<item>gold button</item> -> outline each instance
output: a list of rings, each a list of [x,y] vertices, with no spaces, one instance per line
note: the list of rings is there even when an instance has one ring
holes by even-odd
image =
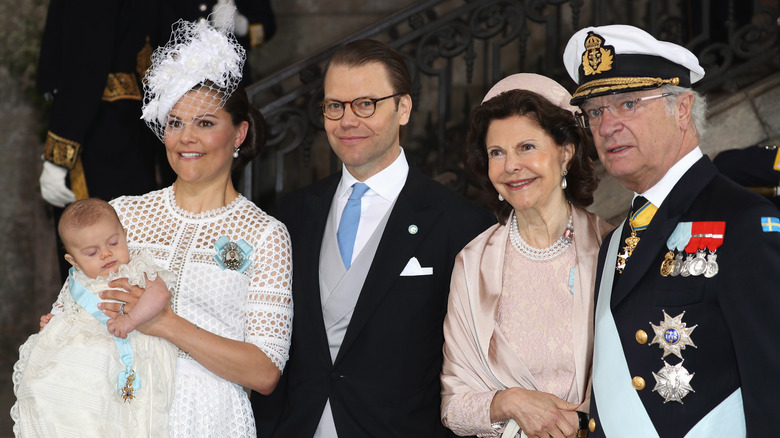
[[[596,426],[596,422],[594,418],[591,418],[588,425],[588,428],[591,433],[595,432]]]
[[[644,344],[648,341],[648,337],[647,333],[643,330],[638,330],[635,335],[636,341],[640,344]]]
[[[641,377],[637,376],[632,379],[632,384],[635,389],[639,391],[639,390],[643,390],[645,387],[645,380]]]

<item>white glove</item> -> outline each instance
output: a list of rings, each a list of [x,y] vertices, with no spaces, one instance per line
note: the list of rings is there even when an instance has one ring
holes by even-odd
[[[243,37],[247,35],[249,30],[249,21],[247,17],[241,14],[236,10],[234,18],[234,34],[239,37]]]
[[[65,185],[65,179],[67,176],[68,170],[62,167],[56,165],[48,161],[44,161],[43,165],[43,169],[39,179],[42,197],[49,203],[58,207],[63,207],[67,204],[75,202],[75,194]]]
[[[218,0],[212,9],[211,20],[213,26],[222,31],[232,29],[236,36],[242,37],[248,35],[249,25],[249,20],[236,9],[235,4],[233,0]]]

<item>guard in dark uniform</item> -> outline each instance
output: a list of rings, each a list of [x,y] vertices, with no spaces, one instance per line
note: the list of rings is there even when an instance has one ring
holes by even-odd
[[[166,28],[157,20],[163,16],[158,0],[85,0],[74,2],[50,0],[40,54],[37,84],[40,92],[53,99],[44,154],[45,162],[40,181],[43,198],[56,207],[91,196],[109,200],[122,195],[139,195],[173,182],[173,177],[162,146],[140,118],[142,98],[140,80],[148,65],[152,49],[160,43],[160,30]],[[54,209],[56,218],[62,210]],[[66,263],[63,275],[68,275]]]
[[[121,195],[142,194],[157,187],[155,176],[155,150],[161,147],[140,119],[141,97],[140,79],[148,65],[152,49],[159,42],[156,18],[160,16],[157,1],[147,0],[66,2],[62,0],[52,0],[49,7],[41,49],[38,74],[38,90],[53,99],[44,156],[46,160],[69,171],[70,183],[76,199],[92,196],[108,200]]]
[[[565,68],[578,85],[571,102],[581,108],[580,122],[591,130],[599,158],[609,173],[635,194],[629,218],[603,242],[597,270],[593,382],[589,426],[591,437],[766,437],[778,435],[776,414],[780,395],[780,343],[776,337],[780,331],[780,269],[780,213],[769,201],[722,176],[698,145],[706,126],[706,102],[690,87],[705,74],[692,52],[675,44],[661,41],[633,26],[613,25],[581,29],[569,40],[564,55]]]
[[[769,199],[776,207],[780,207],[780,146],[773,144],[759,144],[741,148],[730,149],[720,152],[712,161],[720,172],[737,183]]]

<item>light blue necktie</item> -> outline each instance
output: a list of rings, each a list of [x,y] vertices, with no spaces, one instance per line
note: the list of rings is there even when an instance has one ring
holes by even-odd
[[[361,198],[369,188],[366,184],[358,182],[353,185],[353,190],[343,210],[337,233],[337,240],[342,260],[346,268],[350,268],[356,235],[360,219],[361,211]]]

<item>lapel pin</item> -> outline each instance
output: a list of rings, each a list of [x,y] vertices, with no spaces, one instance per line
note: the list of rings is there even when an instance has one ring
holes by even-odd
[[[417,234],[418,230],[419,232],[418,226],[417,226],[413,224],[409,226],[408,229],[409,234],[413,234],[411,235]]]

